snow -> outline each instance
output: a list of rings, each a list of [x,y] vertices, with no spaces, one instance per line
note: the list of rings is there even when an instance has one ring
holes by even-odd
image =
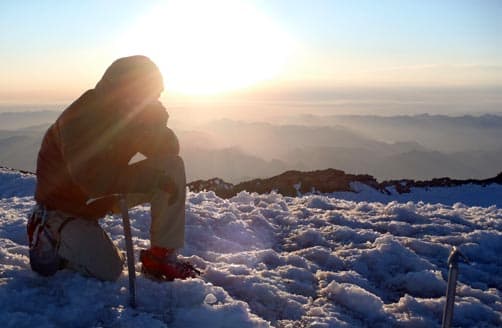
[[[456,203],[460,203],[466,206],[480,206],[487,207],[493,205],[500,205],[502,201],[502,189],[500,185],[496,184],[490,184],[485,186],[472,184],[468,184],[454,187],[442,187],[420,188],[412,187],[410,193],[399,194],[393,186],[386,189],[389,193],[388,195],[380,192],[367,185],[357,182],[353,182],[350,187],[357,192],[336,192],[331,194],[331,196],[347,200],[360,201],[362,200],[374,202],[389,202],[394,200],[402,203],[410,201],[416,202],[437,203],[452,205]]]
[[[34,203],[32,195],[35,182],[34,176],[2,170],[0,174],[0,320],[2,327],[339,327],[439,327],[444,304],[447,274],[446,260],[452,246],[457,246],[470,260],[470,264],[460,264],[453,326],[464,327],[498,327],[502,325],[502,196],[502,186],[467,186],[434,190],[414,190],[408,195],[380,195],[363,189],[358,193],[342,193],[285,197],[275,193],[261,195],[242,192],[228,200],[219,198],[212,192],[188,193],[186,244],[181,255],[204,271],[203,278],[161,284],[144,278],[137,263],[137,310],[128,306],[128,280],[126,267],[118,282],[103,282],[64,270],[47,279],[30,271],[25,232],[26,217]],[[140,248],[148,247],[149,206],[138,206],[130,211],[136,259]],[[125,249],[120,217],[107,217],[100,222],[120,248]]]

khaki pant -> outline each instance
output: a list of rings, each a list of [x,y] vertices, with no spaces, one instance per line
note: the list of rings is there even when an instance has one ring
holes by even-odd
[[[58,231],[62,224],[71,216],[59,211],[49,211],[47,225],[59,241],[58,254],[67,261],[67,267],[102,280],[116,280],[121,274],[124,260],[121,254],[97,221],[80,218],[73,218],[64,225],[58,237]],[[174,201],[170,202],[171,195],[161,190],[156,190],[150,194],[130,194],[126,195],[128,207],[132,207],[147,202],[151,203],[151,217],[150,236],[151,246],[170,248],[180,248],[184,246],[186,182],[184,164],[180,156],[167,156],[162,159],[150,160],[145,160],[145,164],[165,171],[175,183],[177,188],[177,196]],[[116,208],[113,213],[121,213]]]

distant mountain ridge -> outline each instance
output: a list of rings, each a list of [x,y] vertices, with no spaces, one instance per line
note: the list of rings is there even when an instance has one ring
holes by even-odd
[[[171,126],[179,137],[181,148],[181,155],[185,161],[188,181],[218,177],[235,184],[255,178],[265,178],[277,175],[288,170],[307,171],[335,168],[356,174],[370,174],[380,181],[405,178],[423,180],[446,176],[457,179],[485,179],[496,175],[502,167],[502,116],[492,115],[455,117],[423,114],[425,115],[383,117],[375,116],[288,116],[282,120],[252,122],[221,119],[181,127]],[[31,171],[35,171],[37,155],[44,133],[59,113],[55,111],[40,112],[0,113],[0,165]]]
[[[477,116],[472,115],[454,116],[423,114],[417,115],[384,116],[368,115],[335,115],[323,116],[307,115],[295,118],[290,118],[286,123],[293,124],[301,122],[309,126],[334,125],[343,126],[359,132],[363,132],[365,136],[371,139],[390,142],[401,141],[415,141],[426,148],[447,153],[451,153],[474,150],[491,150],[500,148],[500,141],[502,137],[502,115],[488,114]]]
[[[61,111],[49,110],[44,110],[40,111],[35,111],[13,112],[0,112],[0,130],[15,130],[44,124],[48,124],[54,122],[61,113]]]
[[[230,198],[242,191],[253,192],[260,194],[269,193],[274,191],[285,196],[294,197],[309,193],[357,192],[353,187],[353,183],[359,183],[367,186],[383,194],[390,194],[389,188],[394,188],[397,193],[401,194],[408,193],[414,188],[455,187],[471,184],[481,186],[496,184],[502,185],[502,172],[496,176],[488,179],[472,179],[460,180],[446,177],[423,181],[418,181],[410,179],[391,180],[379,182],[373,176],[365,174],[351,174],[335,169],[328,169],[304,172],[291,170],[269,178],[261,179],[254,179],[236,184],[229,183],[219,178],[215,178],[204,180],[197,180],[186,184],[191,192],[212,191],[221,198]],[[35,176],[33,172],[0,166],[0,171],[15,172]]]
[[[307,193],[328,193],[344,191],[347,192],[356,192],[353,188],[353,183],[361,183],[382,193],[386,194],[390,194],[389,188],[394,188],[399,194],[408,193],[414,188],[453,187],[471,184],[483,186],[491,184],[498,184],[502,185],[502,172],[495,177],[481,180],[475,179],[459,180],[445,177],[424,181],[417,181],[409,179],[383,181],[379,183],[372,175],[360,175],[348,174],[343,171],[334,169],[327,169],[307,172],[295,171],[288,171],[276,176],[265,179],[255,179],[236,184],[232,184],[217,178],[206,180],[200,180],[194,181],[188,184],[189,189],[194,192],[207,191],[214,191],[217,196],[224,198],[230,198],[242,191],[253,192],[261,194],[275,191],[285,196],[295,197]]]

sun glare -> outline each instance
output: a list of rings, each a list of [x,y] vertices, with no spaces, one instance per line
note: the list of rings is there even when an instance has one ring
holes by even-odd
[[[271,79],[282,71],[287,61],[292,43],[288,36],[269,18],[250,5],[239,1],[206,1],[180,0],[167,2],[146,15],[124,36],[122,54],[144,54],[151,57],[159,66],[165,78],[166,91],[187,94],[213,94],[247,87]]]

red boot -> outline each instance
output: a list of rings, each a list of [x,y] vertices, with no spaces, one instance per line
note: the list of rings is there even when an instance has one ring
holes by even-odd
[[[154,279],[170,281],[178,279],[194,278],[201,273],[188,262],[180,261],[176,259],[176,254],[174,249],[169,249],[157,247],[152,247],[152,248],[140,251],[140,259],[142,263],[142,272],[148,276],[153,277]]]

